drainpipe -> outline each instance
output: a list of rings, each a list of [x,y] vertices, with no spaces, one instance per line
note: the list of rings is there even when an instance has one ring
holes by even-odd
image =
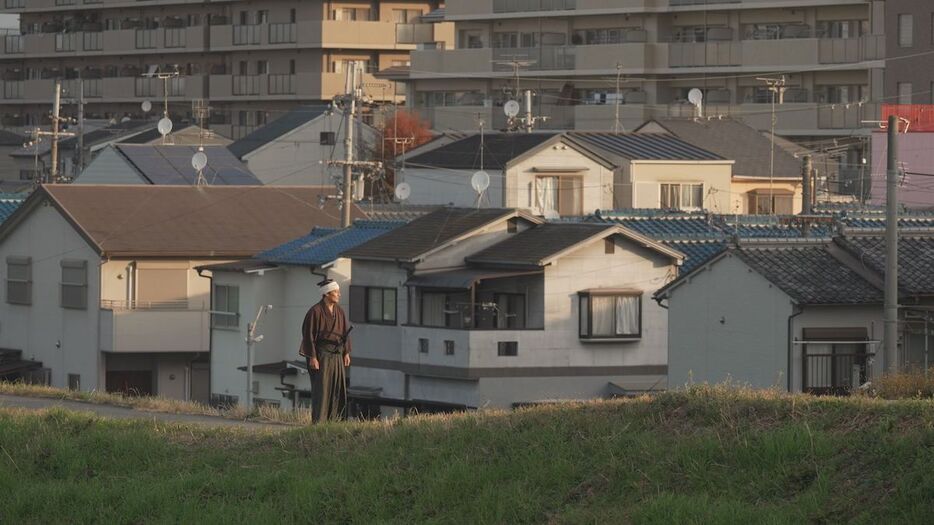
[[[209,279],[209,303],[208,307],[209,317],[208,321],[209,337],[209,370],[208,385],[209,403],[210,405],[212,391],[211,378],[212,374],[210,372],[213,359],[213,329],[210,312],[214,310],[213,307],[213,272],[210,276],[206,276],[202,273],[204,269],[197,269],[198,277]],[[196,354],[195,360],[198,356]]]
[[[787,345],[788,349],[787,354],[787,389],[790,394],[792,390],[793,352],[794,348],[793,327],[793,319],[803,313],[803,307],[793,304],[793,313],[788,317],[787,324]]]

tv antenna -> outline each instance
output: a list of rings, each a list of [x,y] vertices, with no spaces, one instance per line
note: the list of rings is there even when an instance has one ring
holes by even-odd
[[[177,78],[181,75],[176,64],[174,71],[168,72],[159,72],[157,65],[152,65],[147,72],[141,75],[146,78],[157,78],[162,80],[163,84],[163,116],[157,124],[157,128],[163,139],[163,144],[167,143],[167,135],[172,132],[173,124],[169,116],[168,106],[169,86],[169,80]]]

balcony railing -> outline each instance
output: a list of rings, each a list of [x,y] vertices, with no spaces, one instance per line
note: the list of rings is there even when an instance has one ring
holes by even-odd
[[[803,360],[803,383],[802,388],[805,393],[821,394],[844,395],[859,387],[872,377],[873,353],[838,353],[828,354],[821,354],[805,354]]]
[[[117,300],[101,300],[101,308],[111,310],[191,310],[189,302],[186,298],[186,300],[164,301]],[[195,308],[195,310],[204,310],[203,304],[200,308]]]
[[[260,95],[261,83],[263,75],[236,75],[231,78],[233,83],[232,90],[233,95],[237,96],[252,95]]]
[[[98,51],[103,49],[103,32],[84,32],[82,39],[82,48],[86,51]]]
[[[530,61],[529,70],[552,70],[575,69],[576,46],[544,46],[533,48],[493,48],[494,71],[512,71],[512,65],[505,62],[515,59]]]
[[[4,3],[6,9],[20,9],[25,7],[25,0],[5,0],[5,5]]]
[[[577,5],[577,0],[493,0],[493,13],[499,13],[518,12],[541,11],[572,10],[576,9]]]
[[[102,97],[102,79],[69,79],[62,82],[62,88],[63,96],[71,98],[78,98],[81,93],[81,84],[83,81],[84,93],[84,97],[97,98]]]
[[[233,28],[233,45],[257,45],[261,43],[261,25],[235,25]]]
[[[157,47],[157,37],[155,29],[137,29],[135,35],[135,45],[136,49],[153,49]]]
[[[268,93],[271,95],[294,94],[295,92],[293,85],[294,75],[288,74],[270,74],[268,77]]]
[[[296,36],[296,24],[292,23],[275,23],[269,25],[269,43],[272,44],[294,43],[297,41]]]
[[[169,48],[179,48],[186,47],[187,43],[187,28],[166,28],[164,36],[164,47]]]
[[[24,81],[3,81],[3,95],[4,99],[22,99]]]
[[[76,50],[77,44],[77,33],[60,33],[55,35],[55,50],[58,52],[71,52]]]
[[[4,52],[7,54],[16,54],[23,53],[23,39],[21,35],[5,35],[4,38]]]

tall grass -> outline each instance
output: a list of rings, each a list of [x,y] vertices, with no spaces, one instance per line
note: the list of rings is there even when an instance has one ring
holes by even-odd
[[[924,523],[934,514],[934,401],[885,401],[868,398],[837,399],[755,392],[717,387],[696,387],[684,392],[664,393],[652,398],[535,407],[509,413],[491,412],[406,418],[387,422],[333,423],[275,434],[97,419],[56,409],[37,415],[0,410],[0,522],[100,523],[223,522],[420,523]]]

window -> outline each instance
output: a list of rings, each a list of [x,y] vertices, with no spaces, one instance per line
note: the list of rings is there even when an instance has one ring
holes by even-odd
[[[662,183],[660,186],[660,208],[665,209],[692,210],[700,210],[703,206],[703,184],[682,184]]]
[[[913,15],[909,14],[898,14],[898,43],[899,47],[907,48],[913,46]]]
[[[572,176],[563,175],[559,176],[545,176],[537,177],[535,181],[536,201],[536,206],[543,215],[554,212],[562,216],[578,216],[583,214],[583,179],[579,176]]]
[[[60,264],[62,272],[60,293],[61,305],[64,308],[75,309],[87,309],[87,261],[81,260],[62,260]]]
[[[897,104],[912,104],[912,83],[908,82],[897,82]]]
[[[420,311],[420,325],[459,329],[471,327],[470,308],[470,301],[467,292],[463,291],[452,292],[434,291],[421,292]]]
[[[782,215],[791,215],[793,212],[792,193],[785,191],[779,191],[757,190],[750,193],[749,213],[757,215],[777,214]]]
[[[496,305],[496,315],[494,319],[494,328],[501,329],[524,329],[526,325],[526,319],[525,296],[521,294],[511,294],[501,293],[494,295],[494,301]]]
[[[7,258],[7,295],[6,299],[7,303],[14,304],[31,305],[31,258],[11,256]]]
[[[389,288],[358,286],[351,285],[350,290],[350,317],[352,322],[395,325],[397,321],[397,292],[395,288]]]
[[[32,169],[21,169],[19,173],[19,180],[23,181],[27,181],[34,180],[35,176],[35,171]]]
[[[215,285],[214,290],[214,302],[212,314],[212,327],[230,329],[236,329],[239,325],[239,288],[235,286],[221,285]]]
[[[418,349],[419,353],[425,354],[429,354],[429,340],[426,338],[418,338]]]
[[[80,374],[68,374],[68,389],[75,391],[80,390]]]
[[[452,340],[444,340],[445,355],[454,355],[455,353],[455,342]]]
[[[484,47],[480,30],[461,30],[459,36],[459,48],[478,49]]]
[[[604,239],[605,254],[614,254],[616,245],[615,241],[612,237]]]
[[[497,355],[499,356],[512,357],[517,356],[518,350],[518,342],[514,341],[501,341],[497,343]]]
[[[641,310],[642,296],[641,292],[628,292],[622,293],[597,291],[593,292],[587,292],[579,293],[580,323],[580,329],[579,334],[581,339],[632,339],[641,337]]]
[[[256,74],[261,75],[269,73],[269,64],[267,60],[258,60],[256,63]]]
[[[267,10],[258,10],[256,13],[256,24],[264,24],[268,23],[269,11]]]

